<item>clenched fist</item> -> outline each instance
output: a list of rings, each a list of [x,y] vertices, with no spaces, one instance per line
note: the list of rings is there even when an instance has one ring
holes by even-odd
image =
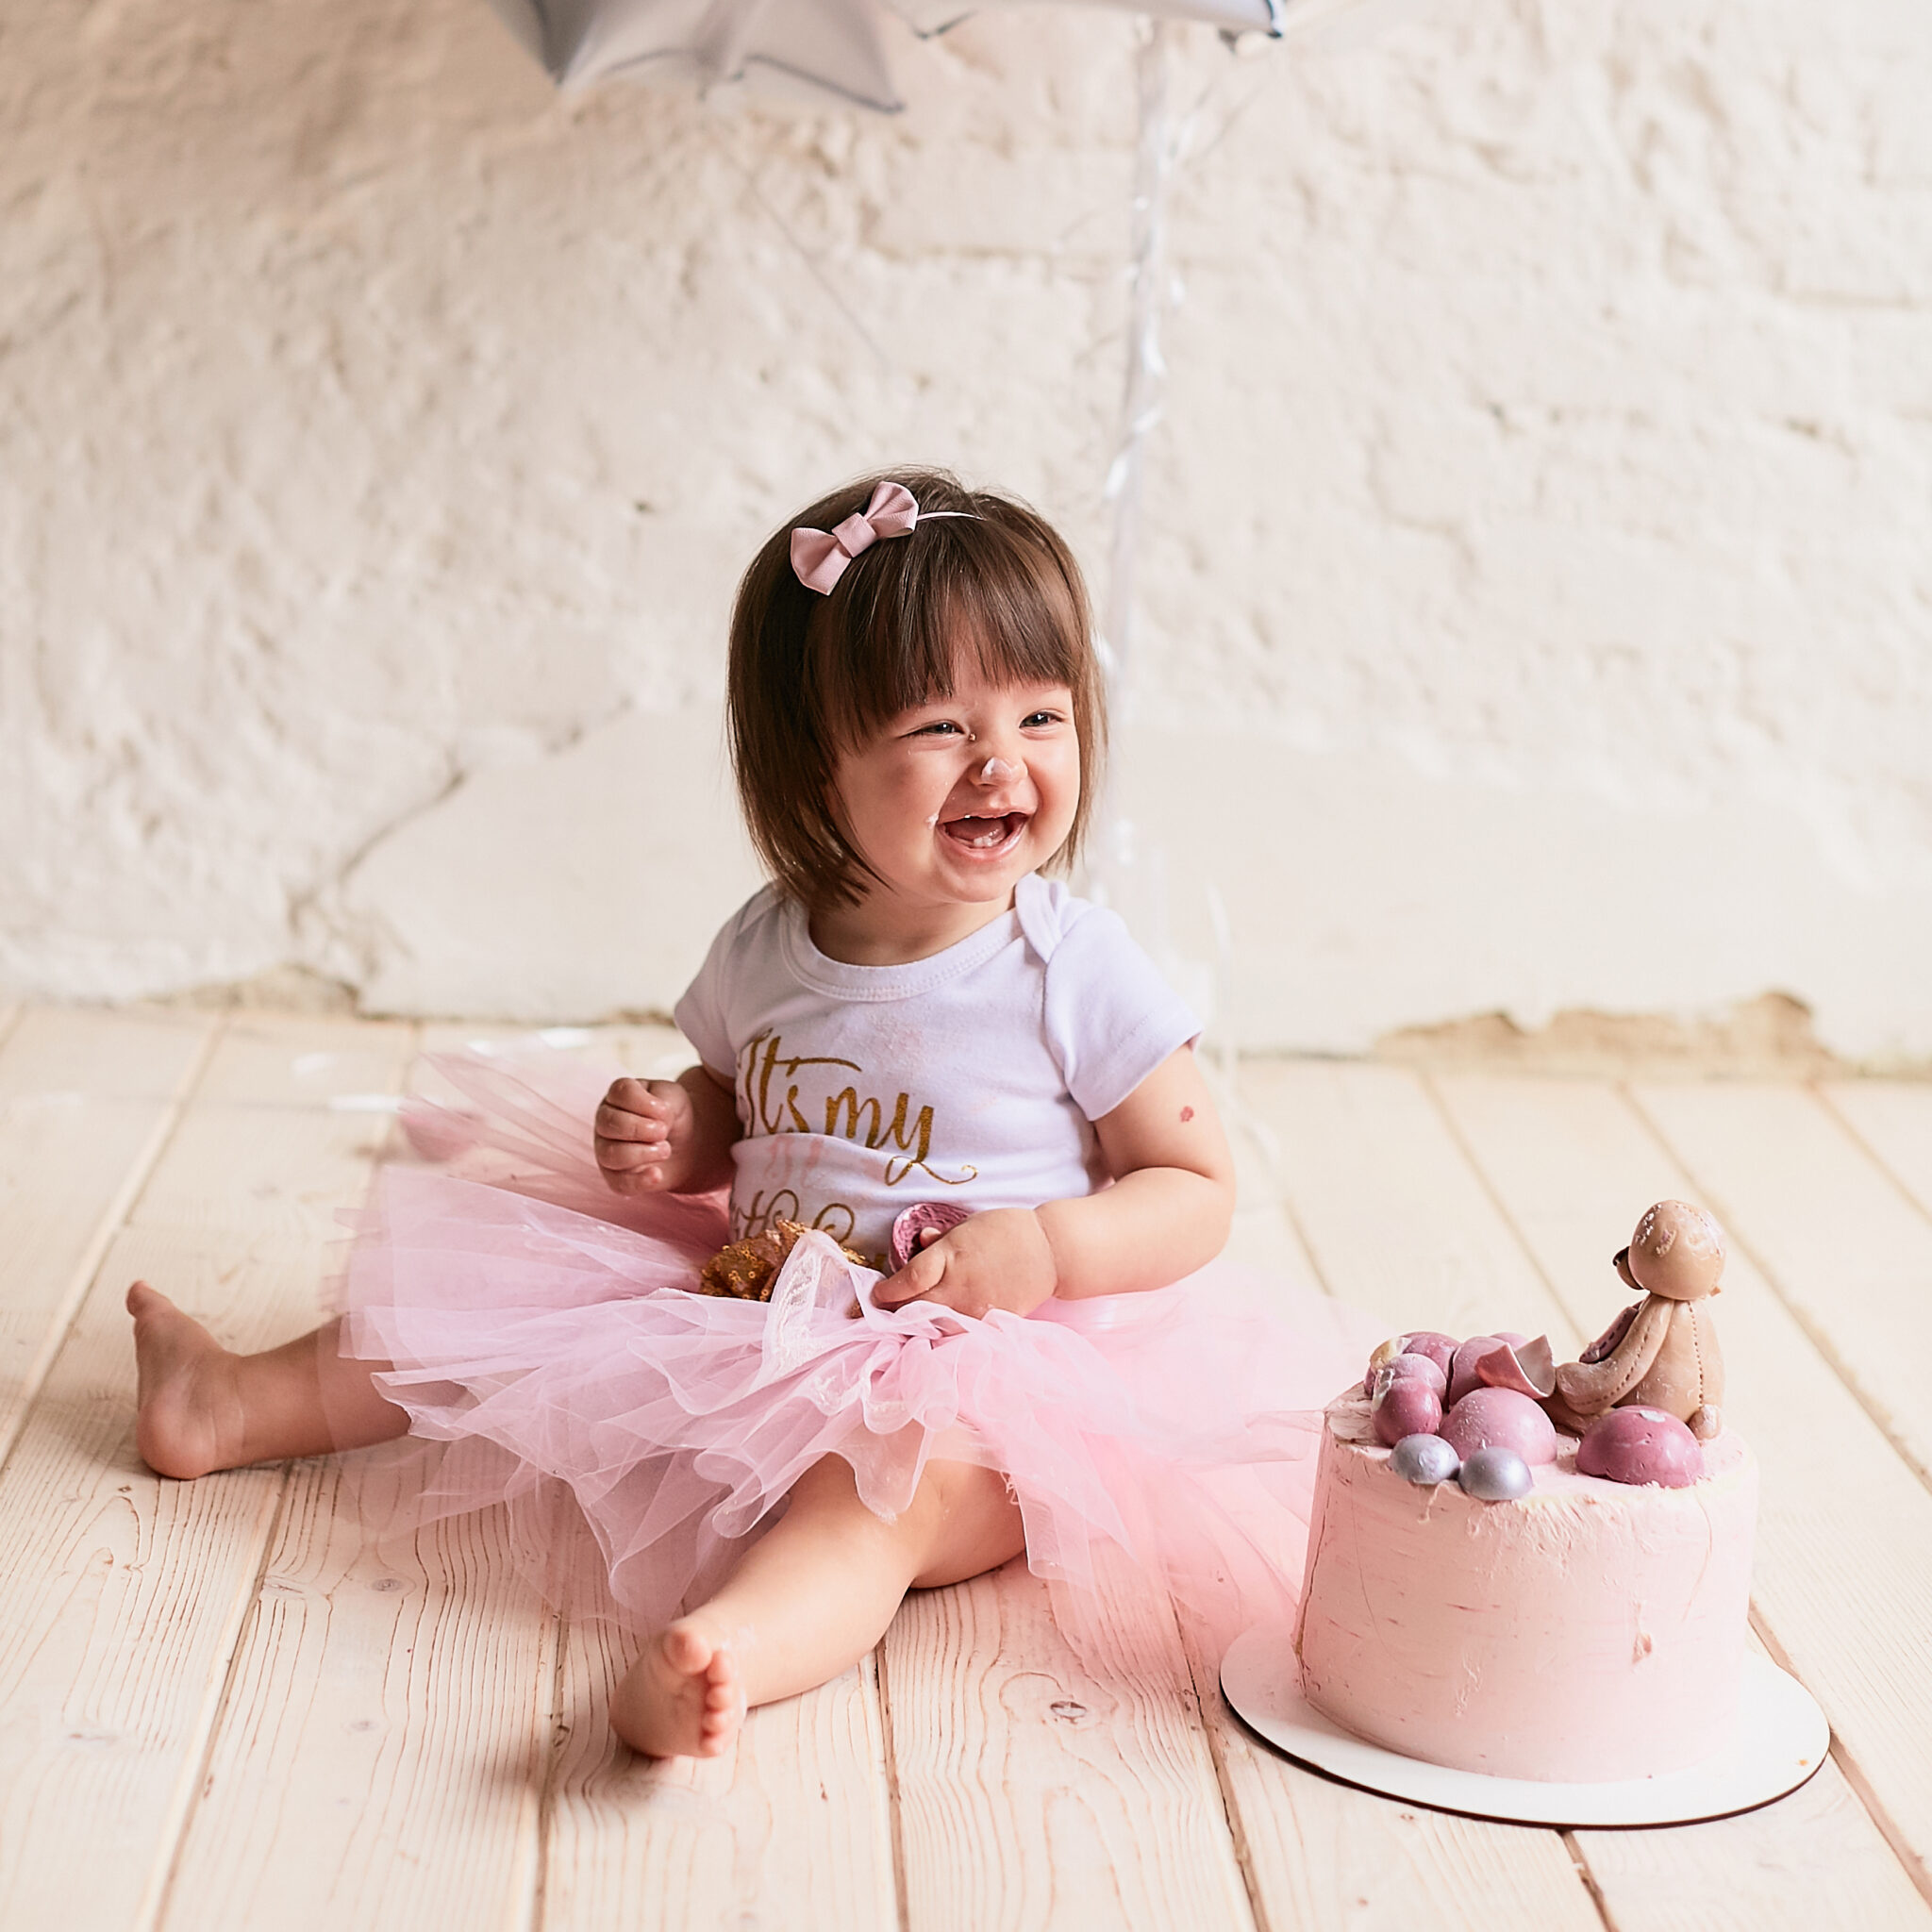
[[[679,1190],[691,1177],[691,1158],[696,1118],[691,1096],[679,1082],[622,1077],[610,1085],[594,1117],[595,1158],[608,1185],[616,1192],[629,1194]]]

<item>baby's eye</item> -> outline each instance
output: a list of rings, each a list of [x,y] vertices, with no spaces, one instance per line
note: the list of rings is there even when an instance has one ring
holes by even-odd
[[[1041,710],[1031,714],[1022,721],[1022,728],[1039,728],[1051,726],[1063,721],[1060,713],[1051,710]]]
[[[961,727],[950,721],[936,721],[916,728],[910,735],[917,736],[925,735],[958,734]]]

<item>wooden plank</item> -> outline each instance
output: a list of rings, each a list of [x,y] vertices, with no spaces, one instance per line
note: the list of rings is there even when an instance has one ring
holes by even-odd
[[[1879,1829],[1906,1862],[1905,1875],[1924,1893],[1932,1830],[1932,1763],[1923,1742],[1932,1725],[1932,1640],[1920,1607],[1932,1591],[1932,1500],[1807,1338],[1746,1252],[1733,1255],[1717,1311],[1728,1369],[1727,1416],[1756,1450],[1763,1469],[1753,1610],[1774,1651],[1818,1695],[1834,1725],[1837,1755],[1852,1789],[1871,1807],[1878,1829],[1862,1834],[1828,1784],[1810,1798],[1786,1801],[1771,1817],[1824,1818],[1816,1843],[1797,1829],[1783,1832],[1784,1856],[1768,1870],[1756,1860],[1766,1841],[1763,1822],[1727,1821],[1684,1836],[1685,1844],[1735,1845],[1722,1856],[1740,1924],[1846,1923],[1844,1898],[1902,1898]],[[1439,1082],[1445,1107],[1540,1266],[1573,1307],[1577,1324],[1595,1328],[1627,1297],[1607,1264],[1645,1206],[1658,1197],[1695,1195],[1690,1180],[1616,1092],[1598,1085],[1461,1076]],[[1644,1899],[1657,1907],[1672,1890],[1657,1875],[1675,1850],[1615,1844],[1590,1860],[1607,1899],[1618,1872],[1630,1872],[1641,1895],[1610,1909],[1618,1925],[1641,1924]],[[1873,1914],[1862,1924],[1917,1923],[1912,1907]],[[1673,1881],[1687,1899],[1701,1896],[1695,1872],[1680,1871]]]
[[[1329,1291],[1386,1317],[1391,1332],[1427,1327],[1466,1335],[1498,1327],[1549,1333],[1559,1349],[1574,1350],[1578,1331],[1508,1230],[1414,1076],[1399,1069],[1311,1062],[1267,1062],[1243,1069],[1243,1088],[1278,1146],[1276,1178]],[[1224,1749],[1224,1774],[1237,1793],[1253,1876],[1274,1924],[1349,1923],[1433,1924],[1453,1910],[1473,1926],[1597,1925],[1598,1910],[1560,1834],[1421,1811],[1333,1786],[1272,1756],[1239,1729]],[[1309,1840],[1322,1844],[1320,1859],[1308,1859]]]
[[[413,1478],[412,1464],[376,1456],[296,1465],[258,1600],[234,1657],[229,1691],[169,1892],[165,1924],[188,1926],[523,1926],[533,1907],[539,1859],[538,1810],[549,1731],[556,1621],[518,1577],[500,1514],[487,1513],[406,1534],[381,1525],[408,1517],[384,1485]],[[329,1121],[371,1157],[389,1129],[383,1114],[340,1106],[396,1089],[414,1029],[250,1015],[211,1062],[203,1091],[249,1105],[209,1108],[185,1124],[181,1145],[201,1171],[220,1171],[260,1243],[315,1242],[333,1235],[332,1198],[281,1185],[275,1161],[262,1171],[225,1140],[230,1116],[272,1136],[276,1119]],[[191,1226],[209,1206],[182,1185],[171,1196],[171,1212]]]
[[[1869,1080],[1824,1082],[1815,1090],[1924,1214],[1932,1218],[1932,1081]]]
[[[8,1040],[0,1074],[0,1099],[77,1093],[99,1098],[171,1100],[178,1096],[220,1023],[214,1014],[158,1008],[28,1008]]]
[[[1576,1841],[1617,1932],[1768,1932],[1786,1926],[1793,1932],[1904,1932],[1932,1924],[1932,1913],[1836,1762],[1829,1759],[1807,1787],[1776,1804],[1735,1818],[1661,1831],[1604,1831],[1576,1833]]]
[[[1054,1622],[1045,1587],[1017,1563],[962,1585],[908,1597],[883,1643],[908,1932],[1020,1932],[1020,1928],[1146,1928],[1146,1932],[1226,1931],[1254,1923],[1170,1608],[1128,1579],[1109,1577],[1097,1606],[1093,1670],[1082,1665]]]
[[[602,1037],[605,1042],[635,1075],[643,1078],[673,1078],[698,1060],[697,1053],[675,1028],[669,1025],[634,1024],[606,1030]]]
[[[1408,1072],[1390,1067],[1276,1061],[1245,1070],[1245,1088],[1280,1146],[1278,1181],[1325,1286],[1338,1297],[1386,1317],[1391,1332],[1428,1327],[1468,1336],[1501,1327],[1533,1334],[1546,1329],[1557,1348],[1573,1350],[1582,1338],[1488,1197],[1420,1083]]]
[[[205,1049],[208,1028],[166,1028],[158,1041],[150,1037],[142,1076],[159,1090],[135,1098],[116,1094],[131,1060],[127,1029],[109,1013],[48,1013],[33,1031],[0,1048],[0,1254],[6,1257],[4,1289],[0,1289],[0,1461],[7,1456],[109,1239],[139,1190],[175,1121],[177,1094]]]
[[[1645,1082],[1633,1087],[1633,1098],[1737,1240],[1743,1242],[1810,1336],[1924,1481],[1932,1485],[1932,1396],[1911,1345],[1932,1299],[1932,1224],[1809,1091],[1795,1086],[1725,1082],[1699,1085]]]
[[[672,1079],[698,1059],[693,1048],[672,1027],[647,1024],[595,1027],[561,1027],[537,1030],[438,1023],[423,1027],[421,1044],[425,1053],[458,1053],[468,1051],[565,1059],[614,1063],[641,1079]],[[411,1090],[437,1098],[447,1098],[446,1088],[433,1071],[424,1067],[412,1080]]]
[[[502,1510],[442,1523],[410,1536],[373,1528],[396,1507],[394,1468],[329,1459],[295,1465],[258,1601],[237,1653],[219,1729],[170,1889],[162,1925],[187,1932],[252,1932],[252,1928],[421,1928],[421,1932],[510,1932],[530,1923],[538,1867],[538,1807],[549,1738],[555,1619],[517,1577]]]
[[[1186,1627],[1190,1663],[1259,1924],[1268,1932],[1299,1932],[1299,1928],[1347,1927],[1350,1932],[1492,1932],[1514,1925],[1544,1932],[1602,1932],[1602,1919],[1559,1835],[1544,1829],[1475,1823],[1347,1787],[1302,1768],[1261,1743],[1233,1714],[1221,1695],[1215,1652],[1197,1628]]]
[[[0,1544],[11,1553],[0,1588],[0,1924],[124,1927],[152,1909],[200,1774],[229,1657],[255,1591],[284,1478],[281,1470],[237,1471],[189,1484],[163,1482],[146,1471],[132,1451],[133,1360],[122,1292],[133,1274],[149,1274],[236,1347],[261,1347],[311,1323],[338,1207],[360,1193],[375,1141],[366,1117],[228,1105],[190,1110],[106,1259],[25,1424],[0,1484]]]
[[[654,1761],[632,1755],[611,1733],[608,1716],[611,1690],[636,1655],[636,1641],[603,1626],[576,1626],[568,1634],[562,1685],[563,1733],[549,1818],[541,1932],[602,1932],[618,1925],[783,1927],[786,1932],[888,1932],[898,1924],[883,1718],[874,1658],[818,1690],[751,1713],[734,1752],[720,1759]]]
[[[215,1244],[122,1234],[110,1247],[98,1282],[54,1364],[0,1483],[0,1538],[10,1555],[0,1575],[0,1924],[117,1929],[142,1922],[156,1897],[200,1767],[229,1656],[249,1604],[283,1482],[280,1469],[240,1471],[184,1485],[157,1479],[136,1457],[132,1441],[133,1357],[118,1289],[132,1273],[153,1273],[208,1310],[228,1309],[242,1326],[244,1299],[292,1303],[311,1286],[312,1267],[241,1266]]]
[[[398,1089],[398,1069],[415,1047],[416,1028],[404,1023],[382,1023],[317,1016],[245,1011],[231,1016],[196,1088],[197,1101],[330,1107],[366,1095],[394,1093]]]
[[[310,1291],[300,1307],[258,1305],[242,1298],[234,1306],[247,1317],[247,1332],[274,1340],[320,1319],[325,1275],[341,1261],[334,1246],[345,1234],[341,1213],[361,1200],[373,1163],[386,1145],[391,1124],[388,1115],[275,1107],[197,1104],[187,1108],[143,1194],[129,1212],[128,1226],[230,1244],[238,1264],[257,1258],[291,1261],[299,1254],[314,1267]],[[231,1321],[226,1300],[212,1318]],[[227,1346],[243,1345],[224,1334]]]
[[[1319,1290],[1319,1276],[1290,1217],[1275,1173],[1278,1147],[1268,1125],[1248,1100],[1238,1068],[1232,1073],[1209,1060],[1203,1062],[1234,1158],[1237,1180],[1237,1206],[1224,1259],[1284,1278],[1297,1290]]]

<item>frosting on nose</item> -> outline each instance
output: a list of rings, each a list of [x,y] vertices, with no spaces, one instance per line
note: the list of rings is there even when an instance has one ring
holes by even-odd
[[[978,773],[979,782],[990,785],[1017,782],[1024,776],[1025,768],[1023,764],[1005,760],[997,757],[990,757]]]

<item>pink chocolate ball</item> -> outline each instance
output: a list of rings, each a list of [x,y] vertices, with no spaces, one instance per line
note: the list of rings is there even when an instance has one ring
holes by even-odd
[[[1446,1382],[1457,1343],[1455,1338],[1438,1331],[1420,1331],[1405,1337],[1405,1349],[1408,1354],[1422,1356],[1432,1361],[1441,1371]]]
[[[1471,1337],[1459,1344],[1455,1351],[1448,1377],[1447,1401],[1452,1407],[1471,1391],[1485,1386],[1476,1373],[1475,1364],[1478,1358],[1498,1345],[1499,1337],[1484,1334]]]
[[[1427,1357],[1412,1353],[1404,1353],[1393,1357],[1375,1372],[1376,1380],[1382,1387],[1394,1380],[1411,1378],[1424,1381],[1440,1398],[1445,1395],[1447,1384],[1444,1372]]]
[[[1614,1408],[1593,1422],[1579,1444],[1576,1458],[1577,1473],[1624,1484],[1682,1488],[1698,1482],[1706,1473],[1702,1450],[1694,1435],[1682,1421],[1663,1410],[1634,1406]]]
[[[1555,1461],[1557,1431],[1538,1403],[1515,1391],[1480,1386],[1453,1405],[1439,1431],[1464,1460],[1481,1447],[1508,1448],[1532,1466]]]
[[[1373,1409],[1373,1424],[1377,1440],[1391,1447],[1408,1436],[1436,1434],[1442,1421],[1442,1408],[1439,1393],[1419,1376],[1401,1376],[1391,1379]]]

